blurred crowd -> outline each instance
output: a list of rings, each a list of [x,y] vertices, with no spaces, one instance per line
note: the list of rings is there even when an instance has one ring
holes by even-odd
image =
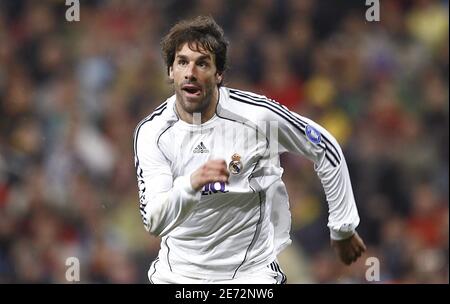
[[[140,218],[132,147],[133,133],[136,124],[173,93],[160,53],[159,41],[176,20],[201,14],[211,14],[223,28],[230,43],[229,66],[225,79],[225,86],[251,90],[268,96],[323,125],[338,139],[346,155],[361,220],[358,230],[369,249],[360,261],[349,267],[341,265],[330,247],[327,225],[327,206],[323,190],[310,162],[298,156],[283,155],[284,179],[290,195],[293,245],[280,256],[280,263],[287,273],[289,283],[368,283],[366,258],[376,257],[380,264],[380,283],[449,283],[448,147],[449,129],[448,1],[414,0],[381,0],[380,22],[366,22],[364,1],[262,0],[239,1],[203,0],[163,1],[111,0],[81,1],[80,22],[67,22],[65,1],[0,0],[0,283],[66,283],[67,257],[78,257],[81,283],[147,283],[147,269],[159,250],[159,240],[146,233]]]

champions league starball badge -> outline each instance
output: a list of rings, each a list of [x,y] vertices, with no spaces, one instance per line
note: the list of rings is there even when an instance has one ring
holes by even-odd
[[[242,167],[242,162],[240,161],[241,157],[239,154],[236,153],[232,155],[232,160],[229,164],[229,171],[233,174],[238,174],[241,172],[243,165]]]
[[[321,133],[313,127],[311,125],[307,125],[305,129],[305,132],[307,137],[309,141],[315,144],[320,144],[321,142]]]

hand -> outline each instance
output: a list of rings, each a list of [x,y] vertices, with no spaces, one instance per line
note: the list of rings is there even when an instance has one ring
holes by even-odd
[[[229,174],[225,160],[210,160],[207,162],[198,169],[192,173],[190,179],[192,187],[195,191],[199,191],[206,184],[213,182],[228,182]]]
[[[346,239],[337,241],[338,240],[331,240],[331,246],[344,264],[349,265],[354,262],[360,257],[362,253],[366,251],[366,247],[363,241],[356,232],[352,236]]]

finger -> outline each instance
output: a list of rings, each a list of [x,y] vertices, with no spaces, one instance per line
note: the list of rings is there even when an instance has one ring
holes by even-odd
[[[215,164],[217,165],[212,165],[207,167],[207,171],[210,172],[216,172],[227,175],[229,174],[227,169],[226,166],[219,165]]]
[[[355,261],[356,259],[356,255],[352,253],[349,253],[347,256],[348,261],[348,265],[349,265]]]
[[[364,242],[359,235],[356,234],[356,243],[360,249],[361,248],[364,251],[368,250],[367,249],[365,244],[364,243]]]
[[[361,256],[364,251],[365,253],[365,250],[364,246],[360,245],[362,244],[357,244],[354,248],[354,253],[359,257]]]
[[[222,174],[222,169],[217,167],[211,167],[207,168],[206,172],[207,176],[213,176],[222,175],[223,173]]]
[[[347,254],[346,254],[342,252],[341,253],[340,251],[339,256],[341,260],[345,265],[349,265],[350,261],[350,260]]]
[[[362,253],[366,251],[366,248],[364,244],[363,243],[360,243],[356,244],[354,248],[355,248],[355,251]]]
[[[359,255],[359,256],[364,252],[366,251],[366,248],[363,243],[359,242],[355,242],[351,244],[351,249],[354,253]]]
[[[227,166],[225,161],[223,160],[209,160],[207,164],[212,167],[225,167],[226,169],[226,165]]]
[[[215,169],[210,169],[207,174],[210,176],[224,176],[228,178],[229,176],[229,172],[226,170],[217,168]]]
[[[350,265],[351,263],[351,259],[350,259],[347,257],[343,259],[344,264],[346,265]]]
[[[350,263],[350,264],[354,262],[357,258],[357,252],[351,249],[347,252],[347,258],[349,259]]]
[[[208,181],[206,182],[211,183],[220,182],[224,182],[224,183],[228,181],[228,178],[224,176],[216,175],[214,176],[212,176],[206,180]]]
[[[208,183],[209,182],[224,182],[228,181],[228,175],[222,173],[216,170],[216,171],[209,172],[209,173],[207,176]]]
[[[219,173],[221,173],[228,176],[229,174],[229,172],[226,166],[224,166],[217,169],[221,172]]]
[[[363,253],[364,252],[368,249],[367,248],[366,245],[362,242],[360,245],[360,247]]]
[[[207,172],[214,171],[218,171],[222,170],[223,166],[222,166],[218,164],[208,164],[205,169],[206,169]]]
[[[353,247],[359,251],[364,252],[367,250],[366,246],[363,241],[360,237],[356,236],[353,242],[352,243],[352,247]]]

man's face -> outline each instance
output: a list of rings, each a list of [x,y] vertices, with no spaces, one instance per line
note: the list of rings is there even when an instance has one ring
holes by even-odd
[[[202,113],[208,106],[211,102],[214,95],[215,90],[222,79],[222,75],[219,75],[216,68],[214,54],[199,48],[201,52],[191,50],[186,42],[175,54],[174,64],[169,69],[169,78],[174,81],[174,85],[177,101],[184,111],[190,113]],[[194,49],[197,49],[194,44]]]

